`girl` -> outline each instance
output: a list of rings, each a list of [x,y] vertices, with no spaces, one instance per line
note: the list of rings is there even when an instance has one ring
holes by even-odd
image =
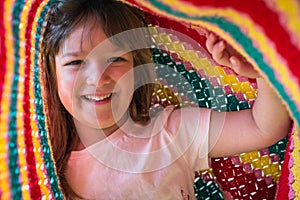
[[[63,192],[67,199],[195,199],[193,185],[194,171],[209,168],[208,157],[229,155],[263,148],[272,145],[284,137],[289,131],[290,119],[287,111],[276,94],[264,81],[249,63],[242,60],[240,55],[213,34],[208,33],[207,48],[212,54],[214,59],[221,64],[231,66],[237,73],[253,78],[257,78],[259,93],[253,109],[237,112],[221,113],[201,108],[187,108],[175,109],[169,106],[154,116],[150,115],[151,100],[155,85],[153,80],[151,67],[145,64],[151,63],[151,52],[145,47],[149,47],[147,24],[138,10],[118,1],[108,0],[63,0],[55,3],[50,9],[42,43],[43,70],[45,75],[44,86],[45,103],[47,108],[49,134],[58,174]],[[236,129],[237,121],[243,129]]]

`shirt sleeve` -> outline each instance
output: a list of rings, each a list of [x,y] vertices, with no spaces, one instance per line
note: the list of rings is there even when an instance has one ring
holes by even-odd
[[[210,109],[191,107],[176,109],[170,114],[167,126],[168,131],[173,135],[174,139],[173,141],[176,143],[177,151],[183,155],[190,168],[195,171],[207,169],[209,166],[208,161],[209,145],[209,130],[211,111]]]

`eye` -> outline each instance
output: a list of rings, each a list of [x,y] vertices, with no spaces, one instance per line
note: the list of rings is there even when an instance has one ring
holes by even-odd
[[[84,63],[83,60],[73,60],[75,61],[71,61],[65,64],[65,66],[75,66],[82,65]]]
[[[119,62],[125,61],[126,60],[122,57],[111,57],[108,59],[107,60],[108,63]]]

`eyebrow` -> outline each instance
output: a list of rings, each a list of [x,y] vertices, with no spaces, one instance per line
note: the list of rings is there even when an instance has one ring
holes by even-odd
[[[61,57],[63,58],[70,57],[76,57],[82,54],[84,52],[80,51],[70,51],[72,52],[62,53]]]
[[[71,52],[65,51],[67,52],[62,52],[61,57],[61,58],[76,57],[81,56],[81,55],[86,53],[82,50],[77,50],[73,51],[69,51]],[[127,51],[120,47],[115,45],[113,45],[113,50],[112,48],[111,52],[121,52],[126,51],[127,53]]]

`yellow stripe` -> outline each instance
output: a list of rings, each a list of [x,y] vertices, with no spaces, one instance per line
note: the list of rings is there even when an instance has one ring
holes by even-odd
[[[293,35],[293,37],[296,37],[297,41],[297,47],[300,48],[300,34],[299,36],[300,30],[300,20],[299,22],[300,14],[300,8],[299,1],[295,0],[288,0],[290,1],[282,0],[277,0],[273,2],[276,6],[275,7],[280,13],[284,13],[286,18],[286,26],[288,29]]]
[[[244,27],[247,32],[247,35],[255,41],[260,49],[264,55],[268,55],[269,63],[273,70],[275,74],[279,74],[281,75],[276,77],[280,82],[284,84],[285,88],[288,92],[296,104],[300,107],[300,90],[298,87],[298,85],[290,72],[283,61],[280,60],[281,56],[277,54],[277,51],[273,48],[272,43],[256,26],[247,16],[240,13],[232,9],[224,9],[202,8],[193,6],[177,1],[166,0],[163,2],[170,7],[174,7],[190,16],[209,16],[218,16],[226,18],[230,18],[232,22],[240,27]],[[218,34],[234,47],[238,51],[251,62],[256,69],[261,72],[261,71],[255,62],[243,49],[238,42],[233,39],[229,34],[212,24],[202,21],[189,19],[171,15],[154,7],[148,3],[140,2],[141,5],[145,6],[158,14],[161,14],[171,18],[196,24],[206,28]],[[265,74],[261,74],[266,78],[267,77]]]
[[[32,136],[33,141],[35,158],[36,158],[37,168],[37,172],[41,185],[40,183],[40,188],[42,193],[44,197],[50,197],[51,195],[51,190],[47,186],[51,183],[47,183],[48,179],[45,166],[44,165],[43,155],[40,138],[38,131],[37,123],[36,119],[32,119],[31,122],[33,137]],[[32,46],[31,61],[31,66],[33,69],[34,61],[34,55],[35,49],[34,45],[36,41],[36,37],[35,37],[38,24],[38,20],[43,9],[47,3],[47,1],[42,1],[35,15],[35,17],[32,30],[32,35],[31,42]],[[31,88],[30,89],[30,99],[34,99],[35,98],[33,84],[31,84],[30,83]],[[35,110],[35,105],[33,101],[31,101],[30,108],[32,112],[32,116],[36,114],[34,112]],[[33,77],[33,73],[34,69],[30,70],[31,74],[30,73],[31,81],[32,83],[34,82]]]
[[[25,74],[25,60],[26,56],[25,53],[25,47],[24,49],[26,39],[25,36],[25,32],[27,24],[27,18],[30,7],[31,3],[32,5],[32,0],[30,0],[26,2],[27,3],[23,6],[23,10],[21,14],[19,29],[19,36],[20,40],[19,42],[20,46],[19,51],[20,55],[19,64],[19,73],[20,79],[19,77],[18,92],[17,111],[18,113],[22,113],[24,114],[23,106],[24,92],[25,86],[24,82]],[[18,143],[18,150],[20,170],[20,176],[21,180],[20,180],[22,187],[22,195],[23,199],[30,199],[29,186],[28,188],[29,183],[27,169],[27,164],[25,156],[26,154],[26,150],[24,132],[24,124],[23,117],[18,117],[17,120],[17,129],[18,133],[17,137]]]
[[[293,138],[294,144],[294,148],[292,153],[292,157],[294,161],[294,165],[293,165],[291,170],[293,175],[294,175],[294,181],[292,184],[292,186],[295,192],[295,196],[299,198],[300,196],[300,170],[299,172],[300,166],[300,155],[299,157],[300,149],[299,131],[299,127],[298,125],[295,129],[295,132]]]
[[[10,184],[8,180],[10,180],[9,176],[8,159],[8,137],[7,139],[8,133],[8,125],[10,113],[9,109],[12,81],[14,61],[13,35],[12,30],[11,23],[12,9],[11,9],[14,5],[14,1],[5,1],[4,14],[5,39],[6,53],[6,71],[4,79],[3,94],[2,92],[1,107],[2,111],[0,114],[0,127],[1,131],[0,132],[1,136],[0,137],[0,150],[1,154],[0,171],[1,176],[0,177],[0,184],[2,196],[1,195],[2,199],[11,199],[11,195]]]

